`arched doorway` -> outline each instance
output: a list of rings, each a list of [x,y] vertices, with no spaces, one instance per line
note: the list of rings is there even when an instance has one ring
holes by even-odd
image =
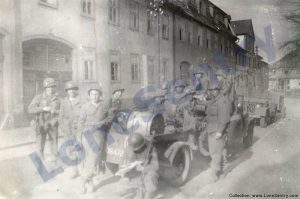
[[[58,88],[58,92],[59,96],[64,96],[64,86],[65,82],[72,79],[72,48],[69,46],[61,42],[55,40],[38,38],[39,39],[33,39],[23,42],[22,46],[23,58],[23,84],[24,104],[26,112],[29,104],[35,95],[43,91],[42,85],[44,78],[49,77],[54,78],[57,82]]]
[[[188,79],[190,74],[189,73],[191,68],[191,64],[189,62],[183,61],[182,63],[181,61],[180,68],[180,78],[183,79]]]

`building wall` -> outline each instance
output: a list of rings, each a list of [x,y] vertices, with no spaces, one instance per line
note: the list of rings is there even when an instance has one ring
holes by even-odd
[[[2,117],[4,113],[17,113],[23,110],[22,103],[22,93],[20,89],[21,76],[18,72],[20,65],[21,56],[20,55],[20,47],[19,42],[20,36],[19,32],[20,30],[19,15],[18,17],[19,9],[19,0],[2,0],[0,8],[0,39],[1,37],[0,46],[1,50],[0,51],[0,77],[1,84],[0,89],[0,94],[1,98],[0,103],[0,110]]]
[[[124,97],[127,98],[132,98],[140,88],[152,84],[159,86],[165,81],[170,81],[173,77],[173,39],[172,31],[173,27],[172,16],[170,12],[164,12],[168,15],[169,21],[169,36],[168,40],[162,38],[162,28],[158,28],[158,21],[162,24],[162,16],[160,15],[154,18],[154,27],[153,34],[149,35],[147,32],[147,9],[146,5],[141,3],[139,7],[139,28],[137,32],[130,29],[129,8],[128,1],[120,1],[120,17],[118,25],[108,25],[108,33],[104,34],[109,34],[108,51],[117,51],[120,57],[120,81],[114,81],[108,80],[111,84],[111,91],[120,88],[125,88]],[[140,68],[140,81],[131,81],[131,54],[137,54],[139,58]],[[147,76],[147,57],[150,56],[154,59],[154,74],[153,81],[150,81],[150,77]],[[163,68],[163,60],[168,60],[168,70],[165,79],[160,76]],[[107,66],[106,70],[110,72],[110,65],[108,61],[105,65]],[[108,58],[109,54],[107,54]]]

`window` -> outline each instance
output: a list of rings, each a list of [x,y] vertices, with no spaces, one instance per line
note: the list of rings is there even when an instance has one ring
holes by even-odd
[[[206,45],[208,49],[211,49],[211,33],[208,29],[207,32],[207,34]]]
[[[39,4],[45,6],[52,8],[53,8],[57,9],[58,7],[58,1],[56,0],[39,0]]]
[[[109,22],[113,24],[118,24],[119,16],[118,0],[109,0]]]
[[[83,72],[83,80],[86,81],[94,81],[96,76],[95,59],[95,49],[91,48],[85,48],[84,51]]]
[[[179,40],[182,41],[184,40],[184,29],[182,25],[180,25],[179,28]]]
[[[111,81],[120,81],[120,57],[118,52],[116,51],[111,51],[110,54],[110,61],[111,77]]]
[[[205,3],[203,2],[204,3],[200,2],[203,3],[201,5],[202,9],[201,10],[203,15],[206,16],[207,12],[207,8]]]
[[[224,37],[221,37],[220,49],[221,53],[224,53],[224,46],[225,48],[224,44],[225,42],[224,41]]]
[[[287,75],[289,72],[290,71],[286,70],[283,72]]]
[[[168,40],[169,38],[169,16],[165,14],[162,16],[162,38]]]
[[[139,55],[137,54],[131,54],[131,80],[136,82],[140,80],[140,76]]]
[[[148,56],[147,59],[147,72],[148,82],[153,83],[154,81],[154,69],[155,65],[154,62],[155,58],[152,56]]]
[[[85,60],[84,63],[84,80],[94,80],[93,76],[94,76],[95,71],[94,70],[94,64],[93,60]]]
[[[231,41],[227,40],[226,45],[226,54],[229,55],[230,55],[230,42]]]
[[[193,38],[192,33],[192,25],[189,23],[187,23],[186,27],[187,25],[187,35],[188,39],[187,37],[189,43],[192,43],[193,41],[193,40],[192,36]]]
[[[202,47],[203,43],[203,30],[201,27],[199,28],[198,29],[197,43],[199,47]]]
[[[134,0],[130,0],[130,28],[133,30],[138,31],[139,29],[139,4],[138,2]]]
[[[213,34],[215,35],[215,43],[214,47],[217,51],[218,47],[218,39],[219,41],[218,33]]]
[[[92,0],[82,0],[82,14],[90,16],[94,15],[94,1]]]
[[[161,73],[162,79],[163,82],[167,80],[168,78],[168,68],[169,60],[167,58],[163,58],[162,61],[162,69]]]
[[[154,35],[154,14],[150,13],[152,12],[147,12],[147,34],[150,35]]]
[[[198,12],[200,15],[201,11],[203,14],[202,7],[202,2],[203,1],[199,0],[198,7]]]

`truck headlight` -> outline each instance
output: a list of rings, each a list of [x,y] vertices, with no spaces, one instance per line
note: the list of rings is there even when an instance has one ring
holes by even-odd
[[[255,106],[258,108],[261,106],[259,104]]]

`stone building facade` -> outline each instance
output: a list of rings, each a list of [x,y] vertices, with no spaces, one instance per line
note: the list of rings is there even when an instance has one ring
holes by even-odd
[[[250,49],[238,50],[235,45],[238,38],[231,25],[231,17],[226,13],[208,0],[165,0],[163,4],[159,6],[163,12],[155,10],[150,4],[151,0],[2,0],[0,16],[0,97],[1,127],[17,125],[17,121],[26,120],[27,107],[34,95],[42,91],[42,82],[45,77],[53,77],[57,80],[59,96],[65,95],[63,87],[66,81],[73,80],[80,84],[81,92],[86,96],[86,90],[91,84],[100,83],[103,88],[105,100],[109,99],[112,91],[119,88],[125,88],[124,98],[131,99],[140,88],[153,84],[159,87],[165,82],[187,77],[187,72],[194,67],[204,62],[217,69],[219,64],[226,64],[232,67],[244,67],[247,63],[236,53],[248,54]],[[218,62],[218,57],[222,57],[222,63]]]

